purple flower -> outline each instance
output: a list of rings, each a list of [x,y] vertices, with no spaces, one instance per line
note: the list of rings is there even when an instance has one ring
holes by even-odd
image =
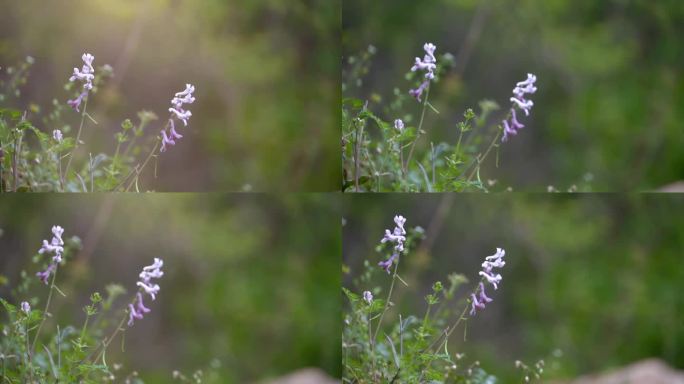
[[[176,93],[175,96],[171,101],[172,107],[168,109],[171,113],[171,117],[167,126],[168,128],[168,133],[166,128],[161,132],[162,136],[162,146],[160,150],[161,152],[165,152],[168,148],[167,146],[172,146],[176,144],[175,140],[182,138],[183,136],[176,131],[174,119],[178,119],[184,123],[184,127],[188,125],[188,121],[192,115],[191,111],[185,110],[183,106],[186,104],[192,104],[196,100],[192,93],[195,91],[195,87],[190,84],[186,84],[186,88],[184,91]]]
[[[500,274],[495,274],[492,272],[493,268],[501,268],[505,266],[505,262],[503,259],[506,251],[501,248],[497,248],[497,252],[493,255],[487,256],[482,264],[483,270],[478,273],[483,277],[483,279],[471,295],[471,301],[472,307],[470,313],[471,316],[475,315],[478,309],[485,309],[485,304],[494,301],[486,295],[484,280],[491,284],[497,289],[502,277]]]
[[[363,297],[364,301],[365,301],[370,305],[371,305],[373,300],[373,296],[371,292],[367,291],[364,291],[363,293]]]
[[[434,71],[436,68],[436,59],[434,55],[436,48],[435,44],[429,43],[425,43],[423,47],[426,53],[423,59],[416,57],[415,59],[415,63],[411,69],[414,72],[419,70],[426,71],[425,77],[428,79],[434,79]]]
[[[78,112],[80,112],[79,107],[84,98],[88,95],[88,91],[83,91],[77,98],[68,100],[67,103],[71,108]]]
[[[510,135],[515,135],[518,129],[525,127],[517,120],[516,111],[516,107],[521,110],[523,110],[526,116],[529,116],[530,111],[534,104],[532,100],[527,100],[525,97],[526,94],[533,94],[538,90],[535,86],[536,76],[528,73],[526,81],[518,82],[513,90],[514,97],[511,97],[510,100],[513,104],[510,110],[511,111],[510,124],[507,119],[502,122],[504,127],[504,134],[502,140],[503,142],[507,141]]]
[[[386,229],[383,239],[381,239],[381,243],[392,242],[396,243],[395,250],[402,252],[404,249],[404,245],[406,232],[404,228],[404,224],[406,220],[403,216],[397,215],[394,219],[396,225],[393,232]]]
[[[143,319],[143,314],[137,311],[133,304],[129,304],[129,318],[128,325],[129,327],[133,325],[134,323],[134,319],[138,319],[139,320]]]
[[[63,135],[61,131],[59,130],[53,130],[53,139],[59,143],[61,143],[63,139]]]
[[[154,300],[156,299],[156,295],[160,289],[159,285],[152,283],[152,279],[157,279],[162,277],[164,273],[161,269],[163,266],[163,260],[155,257],[153,265],[145,266],[139,275],[140,280],[136,284],[142,290],[137,292],[134,302],[129,305],[129,318],[128,325],[129,327],[133,325],[135,320],[142,320],[145,313],[149,313],[151,310],[144,305],[142,292],[146,293]]]
[[[485,309],[485,304],[481,302],[478,301],[476,296],[475,294],[471,294],[471,301],[472,307],[470,313],[471,316],[475,315],[477,310],[478,309],[483,310],[481,309]]]
[[[412,72],[420,71],[426,71],[425,75],[425,79],[418,88],[409,90],[409,94],[415,98],[420,102],[422,94],[428,86],[430,81],[435,78],[434,72],[436,69],[436,59],[434,54],[436,47],[433,43],[425,43],[423,47],[426,53],[423,59],[416,57],[415,62],[411,69]]]
[[[393,264],[395,259],[398,258],[398,254],[394,253],[389,259],[382,261],[379,262],[378,265],[385,270],[388,274],[390,273],[390,269]]]
[[[479,284],[479,297],[481,301],[488,303],[494,301],[486,295],[484,284],[485,283],[481,282]]]
[[[50,242],[43,240],[42,246],[38,252],[39,254],[54,253],[54,254],[50,263],[45,271],[36,273],[37,277],[47,285],[49,277],[57,268],[57,264],[62,262],[62,254],[64,250],[63,246],[64,244],[62,237],[64,230],[61,226],[53,226],[52,229],[53,237]]]
[[[93,81],[95,77],[94,73],[94,69],[92,65],[94,58],[92,54],[84,53],[82,57],[84,64],[81,70],[74,68],[73,74],[68,81],[72,82],[79,81],[83,82],[83,90],[77,98],[67,101],[67,104],[76,111],[79,112],[79,107],[84,98],[88,95],[88,93],[93,87]]]
[[[395,243],[395,251],[389,259],[379,262],[378,265],[389,273],[390,273],[390,268],[394,262],[394,260],[398,258],[400,253],[404,251],[404,245],[406,232],[404,226],[406,218],[400,215],[394,216],[395,227],[392,232],[386,229],[384,237],[380,240],[382,244],[389,242]]]
[[[30,313],[31,309],[30,305],[28,302],[24,301],[21,304],[21,310],[27,315]]]
[[[403,131],[405,126],[404,127],[404,122],[400,119],[396,119],[394,122],[394,128],[400,132],[402,132]]]
[[[92,65],[94,58],[94,56],[88,53],[85,53],[81,56],[84,63],[81,70],[74,68],[73,74],[68,81],[73,82],[77,80],[84,82],[84,89],[89,90],[93,88],[92,82],[95,78],[94,73],[94,69]]]
[[[415,98],[420,102],[421,100],[422,95],[423,91],[427,88],[429,84],[429,80],[424,80],[421,84],[417,89],[413,89],[409,90],[409,94]]]

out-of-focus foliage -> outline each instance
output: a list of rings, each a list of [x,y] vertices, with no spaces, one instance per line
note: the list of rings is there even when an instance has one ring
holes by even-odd
[[[364,273],[364,259],[372,265],[380,261],[373,250],[387,224],[387,217],[396,214],[407,216],[406,225],[426,228],[425,246],[402,258],[403,278],[409,286],[397,285],[395,315],[425,311],[424,297],[431,291],[432,284],[452,272],[474,275],[480,268],[482,255],[490,254],[493,247],[505,247],[507,265],[500,271],[504,279],[498,289],[490,295],[494,300],[484,311],[468,321],[467,342],[455,337],[449,350],[466,352],[470,360],[479,360],[483,368],[508,383],[520,378],[513,361],[519,359],[528,362],[545,359],[544,379],[568,377],[618,366],[647,357],[659,357],[676,367],[684,369],[684,300],[680,294],[684,288],[684,269],[680,268],[684,237],[682,232],[684,200],[678,197],[639,195],[469,195],[463,196],[346,196],[343,211],[346,223],[343,233],[343,259],[350,272],[344,279],[345,287]]]
[[[348,57],[366,49],[370,43],[377,48],[377,56],[359,88],[348,90],[348,95],[368,100],[372,111],[392,99],[395,87],[405,93],[411,85],[402,77],[412,64],[418,48],[427,40],[437,45],[439,53],[454,52],[456,69],[442,78],[440,87],[430,94],[431,102],[442,114],[430,117],[425,126],[436,139],[455,144],[459,135],[457,124],[466,108],[474,106],[482,99],[507,100],[515,83],[530,71],[538,76],[534,111],[522,132],[500,148],[500,168],[487,170],[487,176],[499,180],[499,186],[525,190],[544,190],[551,184],[563,190],[575,185],[581,190],[617,191],[650,189],[684,178],[684,133],[681,122],[684,118],[684,49],[680,41],[684,32],[684,1],[619,0],[482,0],[396,0],[390,8],[381,2],[346,0],[343,5],[343,56]],[[393,117],[380,114],[386,122]]]
[[[82,324],[84,315],[81,308],[94,290],[105,294],[104,286],[117,282],[133,293],[140,269],[157,257],[164,259],[164,276],[158,282],[162,288],[156,300],[145,302],[152,311],[125,333],[124,353],[119,339],[107,351],[107,364],[124,363],[116,375],[123,376],[137,370],[146,383],[169,383],[173,369],[189,375],[201,368],[207,378],[217,374],[220,382],[246,382],[281,375],[302,367],[320,367],[333,376],[340,376],[340,334],[339,273],[340,243],[338,207],[320,196],[315,195],[276,199],[265,196],[188,195],[104,196],[34,196],[4,196],[0,208],[1,247],[0,270],[0,297],[16,304],[28,298],[13,295],[22,270],[32,275],[39,268],[30,261],[53,224],[65,227],[65,236],[80,235],[83,249],[60,267],[57,285],[68,297],[55,294],[51,308],[54,319],[46,322],[43,332],[46,336],[59,324]],[[38,298],[32,307],[43,310],[48,287],[35,283],[28,294]],[[119,312],[123,301],[114,305]]]
[[[99,64],[111,64],[116,75],[89,112],[100,124],[85,131],[83,139],[94,154],[113,151],[113,138],[125,118],[135,119],[141,109],[156,111],[159,116],[165,116],[172,96],[187,83],[195,84],[197,101],[192,106],[193,118],[182,142],[160,157],[156,172],[157,179],[146,188],[163,191],[250,190],[337,190],[339,168],[339,131],[336,124],[339,89],[339,29],[340,1],[307,1],[261,0],[248,2],[216,0],[201,1],[127,0],[115,2],[96,0],[87,2],[47,3],[40,1],[0,1],[0,66],[5,68],[31,56],[36,60],[29,83],[22,87],[19,97],[2,101],[4,107],[29,111],[28,120],[36,122],[47,113],[53,99],[64,102],[71,96],[62,87],[83,52],[92,52]],[[78,117],[75,112],[69,124],[78,128]],[[50,133],[54,128],[35,123],[39,129]],[[150,180],[155,173],[148,170]]]

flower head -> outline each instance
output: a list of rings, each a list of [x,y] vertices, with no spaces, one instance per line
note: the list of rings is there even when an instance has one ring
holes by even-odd
[[[363,293],[363,297],[364,301],[365,301],[370,305],[371,305],[373,300],[373,296],[371,292],[367,291],[364,291]]]
[[[418,88],[409,90],[409,94],[419,101],[421,101],[422,92],[429,86],[429,82],[435,77],[434,71],[437,69],[434,53],[436,49],[435,45],[431,43],[425,43],[423,47],[425,52],[423,59],[416,57],[414,64],[411,69],[412,72],[421,71],[425,71],[425,79]]]
[[[398,258],[400,253],[404,251],[404,242],[406,241],[404,225],[407,219],[399,214],[394,217],[395,227],[392,232],[386,228],[384,237],[379,241],[383,244],[387,242],[395,243],[394,252],[391,257],[384,261],[379,262],[379,266],[386,270],[389,274],[389,270],[395,259]]]
[[[65,230],[60,226],[53,226],[52,229],[53,238],[48,242],[47,240],[43,240],[42,246],[38,251],[39,254],[54,254],[48,267],[45,271],[39,272],[35,275],[47,285],[49,276],[56,270],[57,264],[62,262],[62,255],[64,251],[64,243],[62,236]]]
[[[79,107],[84,98],[87,97],[88,93],[93,87],[93,83],[95,76],[95,72],[92,64],[94,60],[94,56],[88,53],[83,53],[82,58],[84,63],[81,69],[75,68],[73,74],[69,79],[70,82],[80,81],[83,82],[83,90],[77,98],[67,101],[67,104],[79,113]]]
[[[193,92],[195,91],[195,87],[190,84],[186,84],[185,90],[177,93],[171,101],[172,107],[168,109],[171,113],[171,117],[167,126],[161,133],[162,135],[162,146],[160,150],[161,152],[165,152],[168,148],[168,146],[172,146],[176,144],[175,140],[182,138],[183,136],[176,131],[174,119],[180,120],[184,123],[184,127],[188,125],[188,121],[192,115],[191,111],[184,109],[184,105],[194,103],[195,99]]]
[[[21,304],[21,308],[22,312],[23,312],[27,315],[30,313],[31,309],[30,305],[28,302],[24,301]]]
[[[503,259],[506,251],[501,248],[497,248],[495,255],[487,256],[482,264],[483,270],[478,273],[482,278],[475,291],[471,295],[471,305],[472,305],[470,313],[471,316],[476,314],[477,310],[481,310],[485,308],[485,304],[492,302],[492,299],[487,296],[485,290],[485,281],[493,286],[496,290],[502,279],[502,275],[493,273],[493,268],[501,268],[505,266],[505,262]]]
[[[85,53],[81,56],[84,63],[81,70],[74,68],[73,74],[68,81],[73,82],[77,80],[83,82],[84,84],[83,88],[90,91],[93,87],[94,73],[95,72],[92,64],[94,60],[94,56],[88,53]]]
[[[526,116],[529,116],[530,110],[534,105],[534,101],[525,99],[525,95],[530,94],[534,94],[537,90],[535,85],[536,79],[536,75],[528,73],[526,80],[517,83],[512,92],[514,96],[509,99],[513,103],[510,110],[511,114],[510,121],[504,120],[502,123],[504,127],[504,134],[502,140],[504,142],[508,140],[509,136],[517,134],[517,130],[522,128],[525,126],[519,122],[516,115],[516,107],[524,112]]]
[[[144,267],[139,275],[140,280],[136,284],[140,289],[137,293],[133,303],[129,304],[129,317],[128,326],[132,326],[135,320],[143,319],[144,314],[152,311],[144,305],[143,298],[143,293],[148,294],[154,301],[156,298],[156,294],[160,291],[160,286],[152,282],[152,279],[157,279],[162,277],[164,273],[161,269],[163,266],[163,260],[154,257],[154,263]]]

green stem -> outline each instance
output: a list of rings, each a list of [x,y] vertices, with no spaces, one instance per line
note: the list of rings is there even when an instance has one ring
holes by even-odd
[[[81,341],[82,341],[85,335],[85,334],[90,316],[91,315],[87,313],[86,316],[82,329],[80,337]]]
[[[71,151],[69,157],[63,176],[64,178],[68,177],[68,172],[76,150],[78,149],[82,132],[84,125],[89,97],[86,96],[83,108],[81,115],[81,120],[74,145],[74,147]],[[64,180],[62,180],[62,184],[64,184]]]
[[[140,168],[136,168],[134,171],[136,175],[135,176],[130,182],[128,186],[125,191],[128,192],[130,189],[135,183],[145,167],[151,159],[156,152],[157,149],[159,145],[159,139],[157,139],[153,148],[143,163]]]
[[[411,146],[406,162],[404,166],[404,175],[405,177],[408,170],[408,168],[411,159],[417,142],[421,135],[423,122],[424,122],[425,113],[427,108],[430,89],[430,83],[426,90],[425,98],[423,102],[422,110],[420,119],[415,138]]]
[[[372,343],[375,343],[376,338],[381,326],[383,318],[389,307],[390,300],[397,277],[397,271],[399,263],[398,259],[394,269],[392,281],[390,287],[388,294],[383,311],[379,319],[372,339]]]
[[[493,140],[482,157],[479,157],[479,156],[475,159],[476,163],[475,167],[474,167],[466,181],[466,183],[470,182],[479,169],[481,162],[482,164],[496,143],[500,136],[500,131],[499,133],[498,131]]]
[[[46,319],[48,311],[52,298],[55,285],[54,285],[58,269],[58,264],[57,264],[54,271],[51,282],[50,289],[46,303],[46,305],[43,311],[42,318],[35,335],[31,347],[31,354],[35,349],[35,345],[36,343],[43,325]]]

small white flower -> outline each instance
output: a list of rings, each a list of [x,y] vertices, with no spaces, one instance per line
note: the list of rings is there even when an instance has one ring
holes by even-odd
[[[53,130],[53,139],[59,143],[61,143],[63,139],[63,135],[61,131],[59,130]]]
[[[366,301],[369,305],[372,304],[373,298],[373,297],[372,293],[368,291],[364,291],[363,293],[363,297],[364,301]]]
[[[394,122],[394,128],[398,130],[399,132],[403,132],[405,125],[404,127],[404,122],[400,119],[396,119]]]
[[[30,305],[28,302],[24,301],[21,304],[21,310],[27,315],[30,313],[31,309]]]

